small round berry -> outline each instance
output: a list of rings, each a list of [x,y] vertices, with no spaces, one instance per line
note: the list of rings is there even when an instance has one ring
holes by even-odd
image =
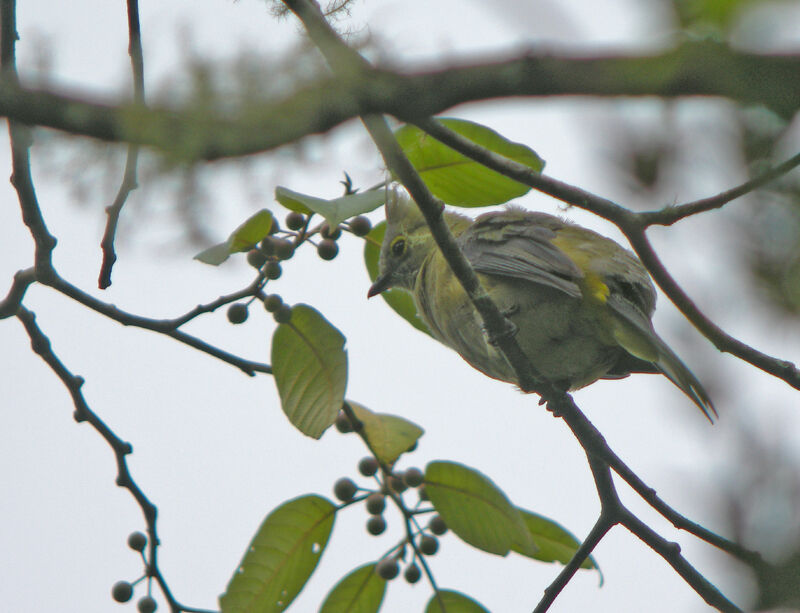
[[[147,539],[146,535],[139,531],[131,533],[128,537],[127,543],[129,547],[133,550],[140,552],[144,550],[147,544]]]
[[[377,516],[381,514],[384,510],[386,505],[385,500],[385,496],[379,492],[375,492],[368,496],[365,503],[366,508],[369,514]]]
[[[301,213],[294,211],[288,213],[285,219],[285,222],[288,229],[295,231],[299,230],[305,225],[306,221],[305,216]]]
[[[264,270],[264,274],[267,278],[271,280],[275,280],[279,278],[282,273],[282,269],[280,264],[276,261],[270,261],[265,264]]]
[[[339,250],[338,244],[332,239],[327,239],[327,238],[320,241],[317,247],[317,251],[320,258],[329,261],[335,258]]]
[[[294,245],[291,241],[283,239],[273,239],[275,246],[275,254],[279,259],[284,260],[290,259],[294,253]]]
[[[351,500],[357,491],[357,485],[349,478],[343,477],[335,482],[333,490],[335,497],[344,502]]]
[[[363,476],[368,477],[373,476],[377,472],[379,468],[379,464],[376,458],[372,456],[368,456],[363,458],[359,461],[358,468],[359,471]]]
[[[119,581],[112,586],[112,596],[115,601],[121,603],[129,602],[133,594],[133,588],[132,584],[126,581]]]
[[[344,411],[340,411],[335,421],[335,425],[338,431],[344,434],[353,432],[354,430],[352,423],[347,415]]]
[[[290,306],[284,303],[273,313],[273,317],[276,322],[280,324],[287,323],[291,320],[292,310]]]
[[[399,476],[393,475],[389,477],[389,487],[396,492],[401,494],[408,489],[402,478],[402,474],[401,472]]]
[[[351,219],[349,223],[349,226],[352,233],[357,236],[362,237],[368,234],[371,229],[371,221],[365,216],[358,216]]]
[[[264,307],[268,312],[274,313],[284,304],[280,295],[276,294],[270,294],[265,297],[263,301]]]
[[[251,249],[247,254],[247,260],[248,264],[254,268],[259,269],[263,266],[266,261],[266,256],[260,250],[256,249]]]
[[[246,322],[248,315],[248,309],[246,304],[242,303],[237,303],[230,305],[227,311],[227,317],[230,323],[235,324],[240,324]]]
[[[338,226],[332,229],[327,223],[321,227],[320,232],[321,236],[326,239],[336,240],[340,237],[342,232],[340,227]]]
[[[432,536],[427,535],[423,535],[420,539],[419,544],[419,548],[420,552],[426,555],[430,556],[435,554],[438,550],[439,546],[438,539]]]
[[[385,558],[378,562],[376,570],[378,575],[385,580],[393,580],[399,573],[399,563],[393,558]]]
[[[444,535],[448,529],[446,524],[439,514],[433,516],[429,522],[428,527],[432,533],[438,536]]]
[[[149,596],[145,596],[140,599],[137,604],[137,608],[140,613],[154,613],[157,608],[157,603],[153,597]]]
[[[412,564],[407,566],[404,572],[404,577],[406,581],[410,584],[414,584],[420,580],[421,576],[421,570],[416,564]]]
[[[419,468],[409,468],[404,472],[403,476],[403,480],[405,484],[409,487],[417,487],[421,485],[424,481],[424,475]]]
[[[269,257],[275,255],[275,241],[277,240],[270,236],[266,236],[261,242],[258,247],[259,251],[265,256]]]
[[[367,530],[371,535],[377,536],[381,534],[386,530],[387,524],[383,516],[381,515],[374,515],[368,519],[366,524]]]

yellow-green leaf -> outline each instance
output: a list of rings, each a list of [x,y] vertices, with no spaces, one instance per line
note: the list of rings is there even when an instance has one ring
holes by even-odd
[[[573,536],[570,532],[552,520],[538,514],[519,508],[520,512],[527,528],[538,548],[534,553],[527,553],[516,546],[512,546],[513,550],[528,557],[545,562],[558,562],[565,564],[570,560],[580,546],[580,541]],[[589,556],[580,567],[586,569],[599,568],[593,558]]]
[[[316,567],[328,541],[333,525],[337,507],[327,499],[314,495],[308,495],[287,502],[271,512],[266,518],[253,538],[240,564],[230,580],[226,592],[220,598],[221,613],[278,613],[285,610],[301,590]]]
[[[422,435],[424,431],[421,427],[403,418],[394,415],[374,413],[362,405],[348,400],[347,402],[356,416],[363,425],[363,432],[378,459],[386,464],[393,464],[401,454],[407,451]]]
[[[489,613],[487,609],[474,600],[459,592],[448,590],[438,590],[438,599],[436,594],[433,595],[426,606],[425,613]],[[444,609],[442,607],[443,603]]]
[[[279,325],[273,335],[271,356],[274,382],[277,386],[283,410],[293,425],[306,435],[317,438],[333,423],[342,405],[347,381],[347,355],[344,348],[345,337],[317,311],[308,305],[300,304],[293,307],[290,322]]]
[[[512,505],[506,496],[489,478],[478,471],[458,463],[441,461],[435,461],[428,464],[425,474],[425,489],[433,505],[450,529],[465,542],[487,552],[505,556],[511,549],[529,552],[535,551],[536,547],[518,509]]]
[[[378,613],[385,594],[387,581],[380,577],[375,571],[376,563],[370,563],[356,569],[343,578],[329,593],[318,613]]]
[[[271,212],[266,209],[262,209],[250,217],[232,232],[227,240],[202,251],[193,257],[199,261],[216,266],[226,261],[231,254],[250,250],[259,242],[273,231],[275,221]]]
[[[383,204],[385,200],[385,192],[381,190],[373,190],[361,193],[350,194],[333,199],[322,199],[290,190],[280,186],[275,189],[275,197],[278,202],[290,209],[307,214],[312,211],[323,216],[331,227],[337,226],[346,219],[374,210]]]
[[[394,133],[408,159],[420,174],[430,190],[447,204],[466,207],[478,207],[505,203],[528,192],[530,187],[500,174],[444,145],[415,126],[405,125]],[[530,147],[507,139],[488,127],[466,120],[441,117],[440,122],[460,135],[493,152],[525,165],[540,173],[545,163]]]

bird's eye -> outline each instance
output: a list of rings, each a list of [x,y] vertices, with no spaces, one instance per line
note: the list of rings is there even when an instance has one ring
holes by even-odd
[[[406,240],[402,237],[396,237],[392,242],[390,246],[391,253],[396,257],[400,257],[405,253],[406,247]]]

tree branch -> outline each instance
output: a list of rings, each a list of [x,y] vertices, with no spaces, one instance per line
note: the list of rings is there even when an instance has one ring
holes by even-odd
[[[256,101],[238,110],[235,117],[222,112],[211,114],[190,109],[149,108],[133,104],[108,105],[84,96],[77,98],[51,92],[20,88],[15,82],[0,82],[0,115],[25,123],[115,142],[126,142],[149,146],[183,159],[213,160],[267,151],[309,135],[325,132],[360,115],[388,113],[409,121],[431,116],[462,103],[504,97],[592,96],[596,97],[659,96],[663,97],[716,96],[744,103],[761,103],[788,117],[800,108],[800,55],[763,55],[734,51],[722,43],[686,43],[657,55],[613,55],[582,57],[566,52],[559,54],[526,52],[507,59],[482,64],[439,66],[424,72],[404,73],[388,69],[367,68],[355,78],[340,75],[335,79],[327,79],[273,101]]]
[[[113,266],[117,259],[114,244],[117,226],[122,209],[129,195],[137,186],[137,169],[139,146],[132,143],[128,145],[125,168],[122,181],[113,203],[106,208],[107,218],[107,223],[101,243],[103,258],[98,280],[98,288],[107,289],[111,284],[111,275]],[[140,105],[144,105],[144,79],[143,56],[138,5],[138,0],[127,0],[127,8],[129,39],[129,55],[131,59],[133,82],[133,96],[134,102]]]

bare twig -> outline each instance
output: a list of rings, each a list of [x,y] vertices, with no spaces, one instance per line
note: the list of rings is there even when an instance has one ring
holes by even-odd
[[[107,222],[101,244],[103,259],[97,284],[100,289],[105,289],[111,285],[112,268],[117,258],[114,245],[117,226],[122,209],[129,195],[137,186],[137,169],[139,145],[131,143],[128,146],[125,169],[122,181],[113,203],[106,208]],[[129,40],[129,55],[131,59],[133,82],[133,96],[134,102],[140,105],[144,105],[144,79],[143,56],[138,4],[138,0],[127,0],[127,9]]]
[[[28,333],[33,351],[43,359],[63,383],[71,396],[75,408],[74,417],[77,422],[87,422],[99,433],[112,449],[117,463],[117,485],[128,490],[136,501],[143,513],[149,536],[149,546],[146,575],[157,581],[173,612],[190,611],[198,612],[202,610],[183,606],[173,596],[158,566],[157,560],[158,548],[160,543],[157,530],[157,509],[133,478],[127,464],[127,456],[132,453],[132,446],[118,437],[96,413],[91,409],[82,393],[84,378],[72,374],[53,351],[49,340],[36,323],[34,314],[21,305],[16,314]]]

